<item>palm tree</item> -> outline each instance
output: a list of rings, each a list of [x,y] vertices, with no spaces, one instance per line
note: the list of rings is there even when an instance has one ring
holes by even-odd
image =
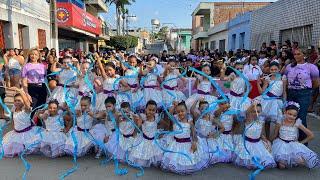
[[[121,15],[126,12],[125,5],[132,5],[130,4],[136,1],[134,0],[105,0],[105,2],[111,4],[109,5],[114,4],[116,7],[117,25],[117,35],[120,35],[121,27],[120,29],[121,25],[121,20],[122,16]]]

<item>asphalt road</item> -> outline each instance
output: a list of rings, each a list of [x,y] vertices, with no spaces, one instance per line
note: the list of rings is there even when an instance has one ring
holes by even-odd
[[[221,179],[226,180],[234,180],[249,179],[250,171],[244,168],[237,167],[231,164],[219,164],[202,171],[198,172],[192,175],[182,176],[166,172],[162,172],[161,170],[154,168],[145,169],[145,174],[138,179],[154,180],[175,179],[177,180],[182,179],[186,180],[190,179],[213,179],[217,180]],[[121,176],[116,176],[114,173],[114,167],[112,162],[105,166],[100,166],[100,160],[95,159],[94,156],[87,156],[78,160],[79,164],[79,169],[71,175],[66,178],[68,180],[86,180],[93,179],[91,180],[120,179],[135,179],[135,174],[138,170],[125,166],[121,166],[128,168],[129,172],[127,175]],[[32,165],[31,169],[27,176],[27,179],[34,180],[54,180],[59,179],[59,175],[72,166],[72,157],[65,157],[54,159],[50,159],[42,156],[30,155],[26,158]],[[316,169],[310,170],[306,168],[299,167],[285,170],[273,169],[263,171],[257,176],[256,180],[320,180],[320,169]],[[24,169],[21,159],[17,158],[5,158],[0,161],[0,180],[10,180],[21,179]],[[308,116],[309,127],[314,132],[316,137],[310,144],[310,148],[320,155],[320,117]]]

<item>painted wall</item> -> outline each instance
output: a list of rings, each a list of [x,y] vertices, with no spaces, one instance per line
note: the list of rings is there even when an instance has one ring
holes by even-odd
[[[250,27],[250,21],[252,13],[253,12],[251,12],[244,13],[246,14],[236,16],[235,18],[229,21],[228,26],[228,50],[233,50],[245,48],[243,49],[250,49],[250,38],[251,34]]]

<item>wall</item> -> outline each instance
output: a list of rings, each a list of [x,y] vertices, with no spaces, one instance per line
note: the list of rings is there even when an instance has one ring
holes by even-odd
[[[243,48],[241,47],[240,46],[240,35],[241,33],[245,33],[244,44],[244,49],[250,49],[250,20],[252,12],[247,12],[246,14],[240,15],[237,16],[228,23],[228,50],[234,50]],[[231,37],[235,34],[236,36],[236,40],[233,48],[233,37]]]
[[[225,50],[227,50],[228,44],[228,31],[226,30],[219,32],[209,36],[208,40],[209,44],[209,48],[211,49],[210,45],[212,41],[216,41],[216,49],[219,49],[219,41],[225,39]]]
[[[20,48],[19,38],[18,25],[19,24],[26,26],[23,30],[24,41],[23,44],[25,49],[34,47],[38,46],[38,29],[42,29],[46,31],[46,39],[47,47],[51,48],[50,41],[51,43],[50,34],[50,23],[49,19],[50,16],[49,5],[46,1],[30,0],[18,0],[19,3],[15,4],[9,4],[14,1],[8,0],[7,4],[1,3],[4,1],[0,1],[0,20],[7,21],[4,26],[4,32],[6,44],[6,48]]]
[[[262,43],[265,42],[269,43],[271,39],[279,43],[281,39],[280,31],[294,27],[306,26],[307,25],[312,25],[312,45],[319,47],[320,45],[319,39],[320,39],[320,0],[280,0],[270,5],[254,12],[253,12],[252,16],[251,43],[251,48],[259,49]]]

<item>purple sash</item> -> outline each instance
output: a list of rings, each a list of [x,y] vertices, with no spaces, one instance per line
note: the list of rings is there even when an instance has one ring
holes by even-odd
[[[176,90],[174,89],[178,87],[177,86],[173,87],[172,87],[165,85],[163,87],[168,90]]]
[[[189,138],[177,138],[174,136],[175,141],[179,143],[182,143],[191,142],[191,139]]]
[[[148,140],[154,140],[154,137],[151,138],[146,135],[143,133],[143,137]]]
[[[198,95],[199,94],[206,95],[210,95],[210,92],[205,92],[201,90],[197,90]]]
[[[89,129],[83,129],[77,126],[77,130],[83,132],[91,130]]]
[[[15,132],[20,133],[26,132],[32,129],[33,125],[32,123],[31,125],[21,130],[18,130],[14,129]]]
[[[250,137],[245,136],[245,140],[248,141],[252,143],[256,143],[260,141],[260,138],[256,139],[248,138]]]
[[[230,91],[230,95],[237,97],[241,97],[242,95],[243,94],[238,94],[233,91]]]

